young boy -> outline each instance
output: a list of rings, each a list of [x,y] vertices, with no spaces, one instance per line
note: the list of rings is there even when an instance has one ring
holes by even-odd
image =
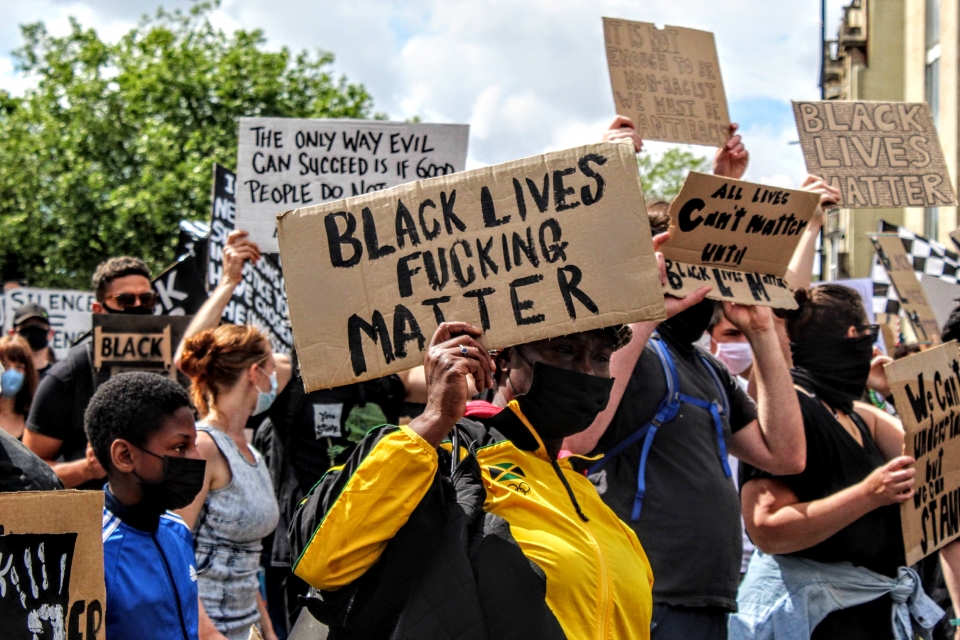
[[[205,464],[197,450],[193,407],[185,390],[172,380],[153,373],[125,373],[105,382],[94,395],[85,413],[85,429],[96,457],[107,473],[103,529],[106,594],[106,636],[113,639],[134,638],[141,640],[198,640],[198,595],[192,534],[182,519],[168,510],[181,508],[191,503],[203,484]]]

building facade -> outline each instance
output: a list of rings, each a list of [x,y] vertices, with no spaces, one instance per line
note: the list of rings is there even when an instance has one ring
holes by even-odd
[[[958,98],[960,91],[958,60],[960,13],[957,0],[853,0],[844,10],[844,15],[835,39],[824,41],[822,85],[824,99],[847,100],[887,100],[929,103],[955,189],[958,185],[958,155],[960,151],[958,136]],[[824,228],[822,266],[824,279],[868,277],[874,251],[867,234],[877,232],[879,219],[883,219],[950,246],[949,233],[958,227],[957,207],[836,210],[829,213]]]

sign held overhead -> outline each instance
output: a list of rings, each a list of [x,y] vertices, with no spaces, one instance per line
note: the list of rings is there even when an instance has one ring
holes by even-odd
[[[792,255],[821,199],[818,193],[771,187],[691,171],[680,193],[671,204],[670,239],[660,247],[666,261],[669,292],[678,297],[683,297],[705,285],[714,287],[707,297],[717,300],[788,309],[796,308],[796,302],[784,278]]]
[[[632,146],[605,142],[400,186],[373,194],[283,213],[278,218],[279,236],[297,352],[307,391],[380,377],[422,364],[424,350],[437,325],[445,320],[470,322],[484,330],[483,344],[490,349],[618,324],[665,318],[662,292]]]
[[[956,205],[957,200],[929,107],[924,103],[830,101],[794,102],[793,106],[802,149],[808,172],[824,178],[841,191],[841,206],[849,208],[932,207]]]
[[[960,536],[960,523],[957,516],[960,511],[960,359],[957,342],[953,341],[886,365],[885,369],[905,431],[904,454],[914,458],[917,482],[913,498],[901,504],[901,519],[907,565],[912,565]]]
[[[465,169],[469,126],[465,125],[384,122],[371,120],[268,118],[240,118],[236,186],[236,227],[250,232],[250,239],[265,253],[278,253],[275,219],[277,212],[369,193],[416,180],[454,173]]]
[[[879,258],[895,289],[905,316],[908,318],[915,331],[919,341],[929,343],[939,342],[940,332],[936,317],[911,261],[904,248],[902,239],[896,234],[879,234],[870,237]]]
[[[617,113],[631,118],[643,139],[721,147],[727,142],[730,120],[713,33],[671,26],[659,30],[654,24],[603,17],[603,25],[606,54]]]

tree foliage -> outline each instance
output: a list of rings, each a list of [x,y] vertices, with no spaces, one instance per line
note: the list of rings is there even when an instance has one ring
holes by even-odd
[[[710,160],[678,147],[671,147],[663,155],[656,159],[649,154],[642,154],[638,156],[638,161],[644,195],[648,202],[659,200],[669,201],[678,195],[685,179],[690,171],[709,172],[711,165]]]
[[[209,218],[213,163],[232,167],[236,164],[238,118],[249,116],[371,118],[372,99],[363,86],[332,75],[333,54],[266,50],[262,30],[226,32],[213,27],[209,19],[214,3],[195,4],[189,11],[161,10],[112,44],[72,19],[70,33],[62,38],[50,35],[42,22],[22,26],[23,46],[14,53],[19,67],[35,84],[21,99],[0,90],[0,259],[5,278],[26,278],[31,285],[87,288],[95,265],[109,256],[128,254],[142,257],[156,271],[173,260],[178,220]]]

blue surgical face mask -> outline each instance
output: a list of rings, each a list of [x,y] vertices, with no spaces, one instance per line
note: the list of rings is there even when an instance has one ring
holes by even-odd
[[[0,395],[9,398],[16,396],[22,387],[24,382],[25,377],[23,373],[16,369],[12,368],[4,370],[0,378]]]
[[[256,406],[252,415],[256,416],[266,411],[271,407],[275,400],[277,395],[278,383],[276,373],[274,373],[268,375],[270,382],[271,388],[269,392],[263,392],[258,389],[258,397]],[[261,369],[261,371],[266,372]]]

